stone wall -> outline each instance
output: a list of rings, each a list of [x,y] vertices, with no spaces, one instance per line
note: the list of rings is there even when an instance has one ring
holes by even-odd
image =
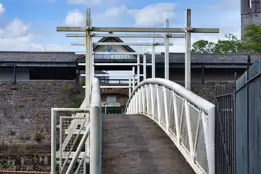
[[[50,156],[51,118],[50,117],[52,107],[79,107],[84,97],[80,86],[74,81],[29,81],[25,82],[19,82],[15,85],[9,83],[11,82],[0,82],[0,160],[0,169],[8,169],[13,170],[15,166],[17,167],[25,161],[26,162],[24,170],[49,170]],[[21,149],[16,153],[14,153],[14,149]]]

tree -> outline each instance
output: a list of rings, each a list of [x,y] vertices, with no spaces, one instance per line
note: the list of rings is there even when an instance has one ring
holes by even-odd
[[[196,42],[192,45],[192,52],[195,53],[212,53],[213,51],[213,49],[215,45],[215,43],[206,41],[207,40],[200,40]]]
[[[224,36],[228,39],[224,40],[218,40],[218,42],[217,43],[211,42],[204,40],[200,40],[196,42],[192,45],[192,52],[195,53],[220,53],[224,54],[231,53],[237,53],[241,51],[242,49],[242,45],[240,40],[238,40],[236,36],[232,34],[228,34]]]
[[[240,40],[238,40],[236,36],[232,34],[227,34],[224,36],[228,39],[226,40],[218,40],[217,44],[215,44],[214,51],[214,53],[223,53],[221,54],[236,53],[241,52],[242,48],[242,44],[241,44]]]
[[[245,33],[242,39],[242,43],[244,51],[250,53],[261,53],[261,26],[258,26],[254,24],[248,25],[250,26],[245,27]]]

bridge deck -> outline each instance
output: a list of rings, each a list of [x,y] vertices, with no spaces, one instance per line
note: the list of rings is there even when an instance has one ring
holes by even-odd
[[[105,115],[103,118],[103,166],[103,174],[119,174],[117,173],[131,174],[190,174],[194,173],[192,169],[172,142],[159,126],[147,117],[139,115],[128,116],[112,115],[111,116]]]

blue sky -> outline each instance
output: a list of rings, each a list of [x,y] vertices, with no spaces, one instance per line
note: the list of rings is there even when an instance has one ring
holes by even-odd
[[[49,51],[72,51],[81,50],[81,48],[71,47],[70,42],[82,40],[76,39],[71,39],[65,38],[65,33],[56,33],[56,27],[68,25],[73,26],[80,26],[84,25],[85,17],[85,11],[87,7],[92,7],[92,17],[94,26],[122,26],[157,27],[163,27],[166,17],[170,20],[171,27],[185,27],[185,12],[186,8],[192,8],[192,27],[215,27],[220,28],[221,34],[197,34],[193,35],[193,41],[204,39],[215,41],[219,39],[223,39],[224,34],[228,33],[232,33],[238,36],[240,35],[240,4],[239,0],[120,0],[30,0],[0,0],[0,50],[37,50],[42,51],[46,48]],[[177,52],[183,52],[184,48],[184,39],[176,39],[172,41],[175,45],[169,50]],[[160,51],[165,48],[157,48]],[[142,48],[143,50],[150,48]]]

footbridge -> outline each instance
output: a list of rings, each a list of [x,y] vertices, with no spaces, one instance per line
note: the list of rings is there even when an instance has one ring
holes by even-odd
[[[201,174],[215,174],[215,106],[190,91],[191,81],[191,69],[190,65],[191,55],[191,33],[218,33],[220,29],[212,28],[191,28],[191,9],[186,10],[186,28],[169,28],[168,20],[166,20],[166,28],[139,28],[117,27],[92,27],[90,9],[86,11],[86,27],[57,27],[57,31],[74,32],[84,32],[84,34],[68,34],[67,37],[86,37],[86,43],[72,43],[78,46],[86,46],[85,63],[78,64],[85,67],[85,74],[81,74],[85,79],[85,99],[80,108],[52,108],[52,161],[51,172],[56,173],[113,174],[117,173],[132,174],[171,174],[175,173],[180,174],[196,173]],[[100,88],[112,88],[112,86],[100,86],[98,76],[95,72],[95,66],[102,65],[94,61],[97,54],[109,59],[116,55],[130,55],[131,59],[136,59],[137,63],[127,64],[133,67],[132,83],[127,86],[114,86],[114,88],[129,88],[129,98],[123,115],[102,115]],[[172,38],[185,38],[186,42],[185,65],[185,87],[169,80],[169,47],[172,43],[168,41]],[[92,42],[93,37],[149,38],[163,38],[165,43],[138,43]],[[94,52],[92,48],[98,45],[105,46],[152,46],[152,53],[116,52],[107,48],[107,52]],[[155,78],[155,46],[165,45],[165,79]],[[146,79],[146,66],[151,66],[152,78]],[[146,54],[151,54],[152,59],[151,64],[147,65],[146,60]],[[107,64],[108,65],[107,66],[119,66],[123,63]],[[139,56],[144,54],[142,64]],[[143,69],[142,75],[140,71],[141,65]]]
[[[215,109],[214,105],[174,82],[164,79],[155,78],[145,80],[136,86],[129,99],[124,115],[102,115],[101,111],[100,90],[98,79],[94,79],[92,88],[91,103],[91,107],[86,109],[85,100],[80,108],[52,108],[52,173],[90,173],[109,173],[170,173],[187,173],[214,173],[215,169],[214,137]],[[75,112],[70,116],[61,116],[66,112]]]

